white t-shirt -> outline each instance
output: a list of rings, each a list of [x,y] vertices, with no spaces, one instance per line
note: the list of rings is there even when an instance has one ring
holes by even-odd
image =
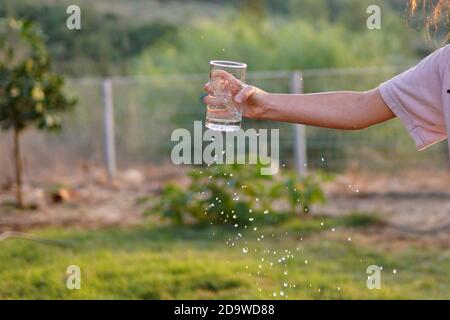
[[[402,121],[415,142],[418,149],[421,150],[437,142],[447,138],[450,130],[450,44],[437,50],[423,60],[416,66],[404,72],[390,80],[380,85],[379,89],[382,97],[385,102],[396,116]]]

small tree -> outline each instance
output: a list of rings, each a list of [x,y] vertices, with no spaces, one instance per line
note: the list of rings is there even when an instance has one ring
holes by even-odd
[[[33,125],[40,129],[53,130],[60,129],[60,120],[57,114],[72,108],[77,102],[64,96],[63,87],[64,82],[62,77],[51,72],[49,56],[44,42],[44,38],[39,28],[29,21],[20,21],[12,19],[0,19],[0,128],[4,130],[13,130],[13,135],[16,185],[17,189],[16,195],[18,207],[24,208],[22,193],[22,165],[20,143],[20,136],[28,126]]]

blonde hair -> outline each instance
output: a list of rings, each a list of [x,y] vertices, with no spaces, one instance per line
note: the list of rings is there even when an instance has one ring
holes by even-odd
[[[426,18],[427,36],[429,36],[430,32],[433,33],[437,32],[439,27],[442,22],[444,25],[450,21],[450,0],[410,0],[409,4],[409,8],[412,15],[416,13],[421,6],[424,13],[429,15]],[[447,34],[447,39],[450,38],[450,30]]]

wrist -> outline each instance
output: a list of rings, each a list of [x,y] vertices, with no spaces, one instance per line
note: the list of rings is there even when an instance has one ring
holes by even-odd
[[[243,111],[243,116],[247,118],[262,120],[266,120],[275,119],[276,107],[273,100],[274,94],[268,93],[260,89],[256,88],[256,92],[247,101]]]
[[[260,95],[260,96],[258,100],[258,105],[255,111],[255,118],[257,119],[264,120],[268,120],[273,119],[273,116],[276,108],[273,102],[273,94],[262,91],[261,90]]]

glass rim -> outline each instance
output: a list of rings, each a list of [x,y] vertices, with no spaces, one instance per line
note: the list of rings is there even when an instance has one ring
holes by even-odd
[[[230,61],[220,60],[211,60],[210,63],[211,66],[215,66],[231,68],[238,68],[242,69],[247,68],[247,64],[239,62]]]

